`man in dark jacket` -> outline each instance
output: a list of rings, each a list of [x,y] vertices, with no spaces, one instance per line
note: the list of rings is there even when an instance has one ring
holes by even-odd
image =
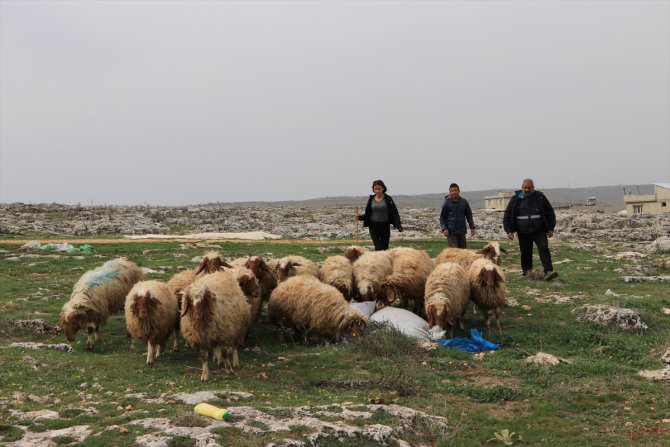
[[[544,194],[534,189],[534,183],[532,179],[523,179],[521,190],[516,191],[505,211],[503,221],[503,227],[509,239],[513,241],[515,231],[518,236],[521,255],[521,265],[524,277],[532,270],[533,264],[532,254],[534,242],[537,246],[539,254],[544,270],[544,279],[548,281],[555,278],[559,275],[554,272],[547,238],[553,238],[556,219],[553,208]]]
[[[466,227],[466,219],[471,231],[471,236],[475,236],[475,227],[472,212],[469,204],[466,199],[460,197],[460,188],[456,183],[452,183],[449,188],[449,196],[445,196],[445,200],[443,204],[440,216],[440,225],[444,236],[448,238],[448,246],[458,248],[466,248],[467,244],[466,239],[467,228]]]

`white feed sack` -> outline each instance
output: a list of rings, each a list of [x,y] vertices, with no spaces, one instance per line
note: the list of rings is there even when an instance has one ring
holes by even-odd
[[[381,324],[388,324],[404,334],[415,339],[419,342],[430,342],[444,337],[444,330],[439,330],[431,329],[426,321],[412,312],[401,308],[391,307],[386,307],[370,315],[369,322],[375,322]]]

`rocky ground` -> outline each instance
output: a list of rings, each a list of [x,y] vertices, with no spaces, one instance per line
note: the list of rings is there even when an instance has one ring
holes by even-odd
[[[175,207],[139,206],[91,206],[48,204],[13,204],[0,204],[0,234],[18,236],[39,233],[63,237],[72,236],[95,236],[115,234],[131,235],[152,234],[177,234],[223,232],[235,233],[239,232],[262,231],[288,239],[309,239],[322,240],[336,238],[352,239],[355,235],[354,208],[346,206],[337,207],[267,206],[200,205]],[[663,215],[625,215],[568,211],[558,211],[557,216],[557,236],[559,240],[584,242],[599,240],[646,245],[662,237],[670,236],[670,213]],[[400,210],[405,231],[401,234],[392,230],[392,238],[440,237],[438,208],[407,208]],[[477,238],[491,240],[504,238],[501,213],[476,210],[474,216],[477,227]],[[364,240],[369,236],[360,222],[359,237]]]

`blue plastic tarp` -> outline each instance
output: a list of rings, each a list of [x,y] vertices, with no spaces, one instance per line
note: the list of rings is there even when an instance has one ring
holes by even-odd
[[[470,334],[471,338],[465,338],[443,339],[437,342],[439,345],[464,351],[473,353],[485,351],[497,350],[500,345],[484,340],[477,329],[471,329]]]

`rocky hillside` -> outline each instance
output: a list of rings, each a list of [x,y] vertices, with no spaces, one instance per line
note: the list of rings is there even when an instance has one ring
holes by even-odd
[[[305,206],[251,206],[211,205],[175,207],[137,206],[88,206],[49,204],[32,205],[26,204],[0,204],[0,234],[21,237],[29,237],[34,234],[51,235],[55,237],[82,236],[158,234],[186,234],[190,233],[263,231],[291,239],[307,238],[320,240],[336,238],[354,239],[354,208],[350,206],[336,206],[320,208]],[[612,214],[558,211],[557,238],[564,240],[587,240],[595,238],[617,242],[651,242],[662,236],[670,236],[670,214],[653,216],[649,215],[624,216]],[[439,237],[439,208],[400,208],[405,233],[400,234],[392,230],[392,238]],[[504,238],[501,213],[476,210],[475,221],[478,228],[478,238],[489,240]],[[360,222],[359,237],[367,241],[368,234]]]

